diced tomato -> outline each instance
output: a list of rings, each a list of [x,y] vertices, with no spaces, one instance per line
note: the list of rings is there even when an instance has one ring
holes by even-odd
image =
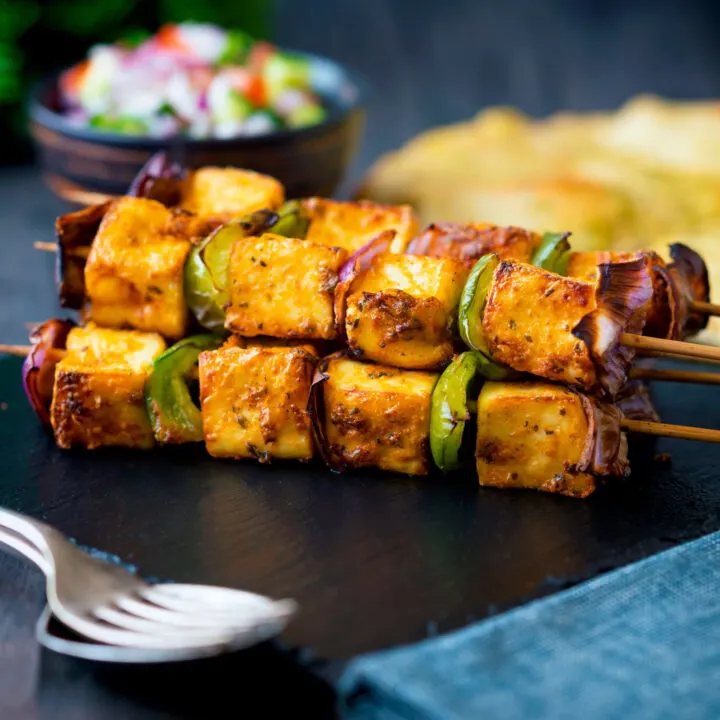
[[[256,41],[249,53],[248,61],[248,65],[254,73],[261,74],[263,70],[266,60],[276,51],[273,45],[264,41]]]
[[[84,78],[88,71],[90,62],[86,59],[69,68],[61,74],[59,81],[61,92],[66,96],[77,96],[80,90]]]
[[[265,82],[261,75],[255,72],[250,71],[244,68],[236,67],[227,71],[230,82],[234,89],[243,95],[256,107],[264,107],[267,101],[267,94]]]
[[[185,53],[190,53],[190,48],[183,42],[180,31],[177,25],[172,23],[166,23],[160,27],[155,37],[156,46],[161,49],[167,51]]]

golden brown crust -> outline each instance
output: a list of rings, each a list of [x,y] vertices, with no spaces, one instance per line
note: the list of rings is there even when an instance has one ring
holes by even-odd
[[[57,364],[50,416],[57,444],[62,448],[80,446],[92,449],[111,446],[146,449],[154,445],[153,433],[144,399],[144,386],[153,360],[166,349],[166,343],[159,334],[100,328],[91,323],[86,326],[72,328],[66,337],[66,356]]]
[[[140,198],[124,197],[112,203],[105,214],[92,245],[85,269],[85,285],[89,303],[87,318],[107,327],[135,329],[159,333],[171,339],[179,339],[185,334],[190,322],[190,314],[184,294],[184,265],[192,243],[210,228],[207,222],[183,210],[168,209],[157,201]]]
[[[457,306],[468,271],[467,267],[455,259],[392,254],[377,255],[371,262],[369,267],[350,280],[349,294],[341,311],[336,307],[336,314],[344,318],[344,337],[355,356],[406,369],[428,370],[439,369],[451,359],[453,352],[453,329],[456,318]]]
[[[580,466],[589,433],[588,419],[579,395],[562,386],[543,382],[512,383],[486,382],[478,399],[476,455],[479,483],[484,486],[533,489],[579,498],[588,497],[596,488],[596,480],[593,474]]]
[[[588,347],[572,334],[572,330],[583,317],[594,308],[594,289],[592,285],[544,271],[536,267],[511,261],[503,261],[496,268],[482,319],[483,330],[492,358],[497,362],[522,372],[590,390],[594,389],[597,382],[594,364]]]
[[[335,289],[338,283],[337,273],[346,256],[346,250],[311,243],[302,240],[266,234],[258,238],[248,238],[235,243],[232,250],[229,269],[230,285],[230,303],[226,315],[226,328],[242,336],[249,337],[264,335],[281,338],[318,339],[334,339],[336,335],[333,309]]]
[[[411,240],[406,252],[410,254],[455,258],[471,266],[484,254],[495,253],[501,260],[510,259],[529,263],[534,251],[540,244],[542,238],[536,233],[516,227],[503,227],[487,223],[477,223],[465,224],[442,222],[429,225],[422,233]]]
[[[109,371],[99,368],[86,369],[82,364],[74,366],[64,361],[57,366],[53,401],[51,407],[51,419],[57,445],[61,448],[68,449],[79,446],[89,449],[114,446],[141,449],[153,448],[155,442],[143,395],[145,375],[128,370]]]
[[[248,170],[228,167],[215,167],[207,166],[191,172],[184,186],[181,207],[211,221],[225,222],[262,209],[275,210],[281,206],[285,198],[285,191],[283,185],[273,177]]]
[[[367,364],[347,359],[341,353],[322,360],[315,375],[314,393],[321,393],[321,399],[315,394],[315,422],[317,434],[327,465],[336,470],[369,467],[412,475],[426,475],[430,472],[429,431],[431,396],[438,375],[423,372],[402,370],[386,366]]]
[[[418,225],[412,208],[408,205],[386,205],[365,201],[343,202],[316,197],[311,197],[302,201],[303,206],[310,216],[310,224],[306,237],[308,241],[332,247],[341,247],[351,253],[361,248],[382,232],[395,229],[396,233],[390,252],[399,253],[404,251],[409,241],[417,231]]]
[[[201,353],[199,359],[200,391],[206,449],[213,457],[254,458],[264,464],[275,458],[309,460],[314,456],[310,416],[307,407],[316,356],[305,347],[266,346],[234,347],[227,345],[220,349]]]
[[[346,331],[348,346],[356,357],[368,359],[407,369],[431,370],[441,368],[453,357],[453,345],[448,312],[442,303],[435,297],[416,298],[401,290],[385,290],[375,293],[355,293],[348,298],[346,316]]]

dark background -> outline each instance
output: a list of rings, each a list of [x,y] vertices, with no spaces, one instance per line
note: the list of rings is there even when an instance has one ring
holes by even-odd
[[[391,149],[426,127],[468,118],[484,106],[507,103],[538,117],[560,109],[611,109],[638,92],[651,92],[675,98],[714,97],[720,95],[719,3],[710,0],[146,0],[6,0],[0,7],[0,113],[2,124],[3,162],[27,162],[31,148],[24,140],[23,97],[30,85],[45,74],[81,59],[90,45],[142,30],[152,31],[161,23],[185,18],[243,27],[257,36],[288,46],[333,56],[366,76],[372,85],[366,143],[355,169],[359,173],[377,154]]]
[[[293,587],[314,610],[313,621],[299,624],[290,639],[300,642],[312,635],[318,651],[355,651],[379,635],[399,643],[410,622],[428,634],[476,619],[493,609],[472,601],[475,592],[506,606],[717,528],[720,504],[713,473],[718,464],[716,446],[662,443],[675,456],[672,469],[649,470],[635,491],[578,505],[557,498],[458,491],[421,483],[393,484],[359,480],[339,485],[325,472],[268,481],[268,473],[249,470],[245,483],[236,482],[240,469],[205,459],[200,482],[180,454],[169,471],[165,460],[129,457],[70,459],[54,450],[34,426],[16,379],[20,361],[2,359],[0,399],[9,406],[0,413],[0,503],[44,517],[85,543],[112,551],[154,573],[235,583],[272,594]],[[330,55],[366,76],[371,85],[365,141],[348,180],[353,184],[373,159],[429,126],[468,118],[487,105],[507,103],[538,117],[560,109],[613,109],[637,92],[652,92],[675,98],[720,97],[719,7],[713,1],[449,0],[323,0],[149,2],[60,0],[48,3],[8,0],[0,6],[0,89],[2,108],[0,207],[0,340],[26,342],[26,324],[57,315],[52,256],[32,251],[33,240],[52,240],[52,221],[65,207],[45,190],[32,166],[30,148],[24,140],[23,92],[41,74],[82,58],[90,43],[142,27],[152,30],[164,20],[186,17],[244,26],[285,46]],[[171,718],[188,702],[186,717],[208,717],[189,713],[190,695],[201,705],[207,678],[171,679],[176,691],[172,715],[166,703],[152,711],[128,697],[139,683],[124,681],[114,693],[77,665],[39,653],[31,628],[43,603],[42,579],[22,562],[0,554],[0,719]],[[677,388],[666,386],[660,407],[674,422],[718,426],[717,412],[700,387],[674,398]],[[222,681],[241,701],[251,683],[237,669]],[[255,561],[241,551],[250,540],[263,552]],[[403,627],[390,623],[393,607],[406,618]],[[443,610],[429,616],[420,600]],[[413,524],[427,535],[419,544]],[[517,572],[502,575],[503,562]],[[353,573],[368,568],[369,578]]]

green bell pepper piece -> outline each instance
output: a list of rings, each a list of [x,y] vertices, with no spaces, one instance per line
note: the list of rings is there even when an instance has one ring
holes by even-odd
[[[531,258],[531,264],[548,271],[561,275],[566,275],[568,262],[570,254],[570,245],[568,241],[569,232],[561,233],[551,233],[547,232],[543,234],[543,239]]]
[[[466,422],[470,420],[476,400],[478,387],[476,381],[480,373],[481,356],[473,351],[467,351],[455,357],[442,374],[434,387],[431,399],[430,432],[430,446],[433,459],[437,467],[444,473],[462,468],[461,452]]]
[[[310,219],[301,204],[296,199],[285,203],[278,211],[278,219],[269,231],[275,234],[293,238],[304,239],[310,224]]]
[[[145,384],[144,393],[146,405],[156,441],[163,444],[199,442],[203,440],[202,418],[200,410],[193,401],[187,383],[192,377],[201,352],[219,347],[223,341],[222,337],[207,334],[191,336],[182,340],[171,347],[154,360],[150,374]]]
[[[458,310],[458,325],[461,337],[464,342],[468,347],[481,353],[489,358],[489,351],[483,335],[482,324],[482,318],[493,274],[499,263],[498,255],[492,254],[482,256],[475,264],[467,279],[462,291]]]
[[[209,235],[201,244],[193,248],[189,254],[184,267],[184,288],[185,296],[191,311],[202,326],[212,332],[224,332],[225,309],[230,300],[227,288],[229,259],[233,244],[238,240],[267,232],[277,221],[278,215],[270,211],[262,210],[222,226]]]

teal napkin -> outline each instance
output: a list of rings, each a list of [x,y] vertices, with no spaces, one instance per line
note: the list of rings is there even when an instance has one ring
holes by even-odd
[[[422,720],[543,718],[593,720],[622,718],[662,720],[720,718],[720,533],[713,534],[612,572],[552,596],[455,632],[410,646],[362,656],[351,663],[339,681],[341,716],[350,720]]]

